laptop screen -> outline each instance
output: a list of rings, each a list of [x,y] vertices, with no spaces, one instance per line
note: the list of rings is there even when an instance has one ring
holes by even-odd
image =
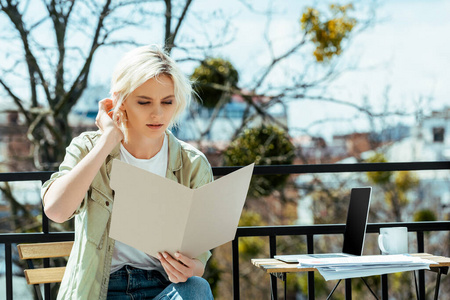
[[[343,253],[345,253],[359,256],[362,255],[363,248],[365,237],[371,193],[371,187],[364,187],[362,188],[353,188],[351,191],[350,202],[348,210],[346,226],[344,234]]]

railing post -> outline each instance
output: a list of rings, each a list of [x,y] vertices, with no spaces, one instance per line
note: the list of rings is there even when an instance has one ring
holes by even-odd
[[[314,271],[309,271],[308,274],[308,299],[310,300],[314,300],[315,298],[315,290],[314,275]],[[314,252],[314,241],[313,239],[314,235],[310,234],[309,234],[306,236],[307,240],[307,253],[309,254],[313,254]]]
[[[238,241],[238,237],[236,236],[234,240],[232,242],[232,265],[233,281],[232,279],[233,285],[233,299],[236,300],[240,300],[240,296],[239,275],[239,251],[238,247],[239,247]]]
[[[419,270],[418,273],[419,280],[418,286],[419,284],[419,299],[425,299],[425,271],[423,270]],[[418,253],[423,253],[425,252],[424,247],[424,232],[422,231],[417,231],[417,237]]]
[[[45,233],[49,233],[49,220],[44,211],[44,207],[42,203],[41,204],[41,208],[42,224],[42,232]]]
[[[352,298],[352,290],[351,281],[353,280],[349,279],[345,279],[345,299],[347,300],[351,300]]]
[[[44,299],[47,300],[51,300],[51,288],[50,283],[46,283],[45,285],[44,283]],[[49,258],[44,258],[43,260],[43,264],[45,268],[50,266],[50,262]]]
[[[41,206],[42,226],[42,231],[45,235],[49,233],[49,220],[44,211],[44,208],[42,200],[41,202]],[[48,284],[44,284],[44,299],[48,300],[51,299],[51,288],[49,282]],[[43,264],[44,268],[46,268],[50,266],[50,261],[48,258],[44,258],[46,259],[43,259]],[[43,185],[44,181],[41,181],[42,186]]]
[[[383,274],[382,276],[381,274],[381,278],[382,296],[382,300],[388,300],[388,276],[387,274]]]
[[[272,300],[278,300],[278,294],[277,281],[277,277],[273,275],[270,276],[272,295]],[[274,235],[270,235],[269,237],[269,241],[270,257],[273,258],[276,254],[276,236]]]
[[[12,244],[10,243],[5,243],[5,263],[6,283],[6,299],[8,300],[12,300],[13,294],[13,289],[12,278],[13,280],[12,273],[12,248],[11,250]]]

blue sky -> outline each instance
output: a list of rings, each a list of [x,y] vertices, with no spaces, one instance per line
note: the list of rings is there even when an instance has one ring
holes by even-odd
[[[355,38],[343,59],[344,63],[357,65],[357,70],[345,73],[327,86],[327,93],[339,99],[360,104],[365,97],[374,110],[382,110],[385,88],[390,85],[389,102],[391,109],[400,109],[411,112],[419,105],[426,113],[433,109],[438,109],[450,104],[450,60],[447,54],[450,44],[450,1],[438,0],[421,1],[401,0],[381,1],[377,13],[379,22]],[[239,0],[213,2],[215,7],[223,10],[225,14],[232,15],[230,26],[231,32],[235,33],[233,43],[208,54],[221,56],[230,60],[240,72],[241,86],[246,86],[261,70],[268,63],[269,52],[263,36],[266,17],[261,14],[249,12]],[[355,110],[344,106],[309,101],[293,102],[289,110],[291,127],[308,128],[311,132],[329,137],[334,133],[339,134],[354,130],[363,131],[367,129],[367,122]],[[267,9],[270,3],[275,11],[269,35],[274,42],[274,53],[280,54],[295,42],[293,36],[298,35],[300,14],[306,5],[315,5],[321,8],[325,6],[324,1],[302,1],[294,0],[266,1],[250,1],[259,12]],[[100,50],[96,55],[90,79],[91,83],[108,85],[113,67],[126,50],[125,48]],[[224,22],[201,23],[191,14],[190,23],[182,28],[184,38],[198,37],[202,34],[210,34],[215,41],[219,41],[223,37],[213,35]],[[286,62],[288,71],[279,69],[273,72],[269,82],[276,84],[283,83],[285,73],[293,74],[302,72],[305,62],[300,58]],[[163,23],[154,25],[150,31],[135,31],[125,33],[147,43],[161,43]],[[191,8],[193,12],[211,10],[211,1],[203,0],[196,0]],[[341,122],[312,127],[311,123],[323,118],[332,119],[343,117],[353,121]],[[182,65],[186,73],[190,73],[195,65],[191,63]],[[414,122],[411,118],[403,121]],[[391,123],[399,120],[392,118]],[[174,56],[181,55],[175,51]]]
[[[385,99],[385,90],[389,86],[389,105],[391,109],[412,112],[420,107],[427,113],[434,109],[439,109],[446,105],[450,105],[450,59],[447,54],[450,47],[450,1],[414,1],[399,0],[381,2],[377,11],[378,23],[353,39],[344,60],[353,63],[357,62],[357,71],[345,73],[328,87],[328,92],[337,98],[360,104],[365,96],[374,110],[382,112]],[[354,121],[333,123],[315,128],[311,128],[311,132],[326,132],[328,139],[332,133],[345,133],[352,130],[364,131],[367,127],[364,117],[360,118],[355,110],[339,105],[307,101],[293,103],[290,110],[291,115],[290,119],[292,127],[308,128],[308,124],[323,118],[333,119],[344,117]],[[304,1],[288,1],[282,9],[287,13],[276,21],[280,38],[296,30],[295,23]],[[252,19],[243,27],[259,28],[256,24],[262,20]],[[402,118],[402,122],[414,123],[414,118]],[[247,37],[247,43],[255,45],[260,43]],[[400,119],[390,118],[392,124]],[[254,49],[253,53],[261,53],[262,50]],[[264,54],[259,54],[261,62]]]
[[[412,112],[420,105],[426,113],[450,103],[448,95],[450,95],[450,60],[447,54],[450,44],[450,17],[450,1],[437,0],[425,1],[396,0],[379,2],[377,13],[378,23],[356,37],[348,49],[342,61],[358,65],[355,71],[345,73],[334,82],[327,86],[327,92],[339,99],[360,104],[365,97],[375,111],[383,111],[386,87],[390,86],[389,99],[390,109]],[[269,53],[263,35],[266,19],[264,15],[250,12],[238,1],[226,1],[217,3],[226,13],[233,15],[230,30],[236,34],[233,43],[209,54],[221,56],[230,60],[239,71],[242,86],[251,81],[268,61]],[[333,133],[339,134],[354,130],[363,131],[368,129],[366,119],[355,110],[341,105],[306,101],[292,103],[289,110],[291,127],[309,128],[312,133],[325,135],[329,139]],[[257,1],[256,10],[264,10],[271,4],[275,11],[270,36],[274,41],[274,49],[276,54],[284,52],[294,41],[293,37],[298,32],[300,15],[305,5],[319,3],[316,1]],[[201,31],[213,33],[221,24],[203,28],[197,23],[183,29],[185,36],[195,36]],[[324,117],[328,119],[347,118],[353,121],[309,127],[310,124]],[[200,0],[194,2],[193,10],[201,10],[210,5],[210,1]],[[272,73],[271,82],[284,81],[282,69]],[[302,60],[289,62],[292,73],[303,68]],[[194,64],[184,64],[187,73],[192,70]],[[414,118],[404,119],[400,121],[414,123]],[[393,124],[401,119],[389,118]],[[159,43],[159,38],[155,34],[155,41]],[[120,51],[115,51],[118,60]],[[325,7],[322,1],[319,7]]]
[[[366,95],[373,108],[383,107],[385,87],[390,86],[389,99],[390,107],[411,112],[420,106],[427,114],[433,109],[439,109],[446,105],[450,107],[450,60],[448,56],[448,50],[450,46],[450,21],[448,17],[450,13],[450,1],[402,1],[384,1],[377,13],[381,21],[355,39],[347,54],[354,55],[359,62],[361,71],[349,73],[338,79],[332,86],[331,91],[339,97],[357,101]],[[352,116],[354,111],[333,105],[329,105],[325,115],[331,118],[335,117],[337,112],[341,112],[347,116]],[[349,128],[365,128],[366,122],[349,122]],[[346,133],[345,125],[332,131]],[[401,120],[411,123],[415,122],[413,118]],[[312,115],[304,114],[305,118]]]

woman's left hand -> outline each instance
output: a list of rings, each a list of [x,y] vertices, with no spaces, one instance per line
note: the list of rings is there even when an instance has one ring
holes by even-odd
[[[176,283],[185,282],[189,278],[193,276],[202,276],[204,269],[203,264],[199,260],[190,258],[180,253],[179,252],[175,253],[175,258],[166,252],[158,253],[157,258],[159,259],[171,282]]]

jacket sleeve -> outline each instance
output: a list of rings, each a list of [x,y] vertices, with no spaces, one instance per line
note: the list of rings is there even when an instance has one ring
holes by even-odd
[[[45,195],[52,184],[59,178],[65,175],[70,171],[86,156],[89,151],[89,147],[88,146],[90,142],[86,135],[80,135],[72,140],[70,144],[66,149],[66,153],[63,161],[59,167],[59,169],[57,172],[53,173],[50,179],[44,183],[41,189],[41,199],[43,200]],[[85,197],[80,205],[74,213],[69,219],[82,210],[85,205],[86,201],[86,195]]]

